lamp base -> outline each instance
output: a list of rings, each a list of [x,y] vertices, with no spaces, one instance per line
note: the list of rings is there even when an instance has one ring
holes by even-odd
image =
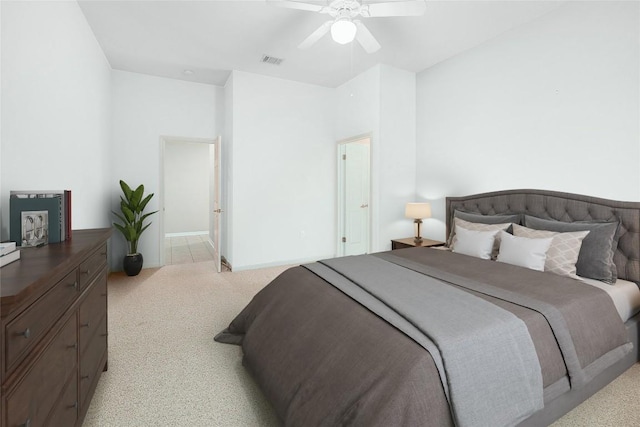
[[[415,228],[415,232],[414,243],[418,244],[423,242],[423,240],[421,236],[421,228],[422,220],[420,219],[415,219],[414,222]]]

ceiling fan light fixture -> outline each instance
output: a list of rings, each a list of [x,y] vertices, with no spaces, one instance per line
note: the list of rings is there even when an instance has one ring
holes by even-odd
[[[331,35],[334,41],[340,44],[345,44],[349,43],[353,41],[355,37],[357,29],[355,24],[349,19],[338,19],[332,24],[331,29]]]

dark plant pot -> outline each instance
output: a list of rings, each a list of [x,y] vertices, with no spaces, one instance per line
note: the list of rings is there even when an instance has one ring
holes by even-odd
[[[123,266],[124,270],[128,276],[134,276],[138,275],[142,268],[143,264],[143,257],[141,253],[137,253],[135,254],[129,254],[124,257],[123,262]]]

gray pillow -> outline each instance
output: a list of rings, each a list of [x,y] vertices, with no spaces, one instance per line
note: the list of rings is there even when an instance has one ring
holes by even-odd
[[[512,223],[521,224],[521,214],[512,214],[490,215],[485,215],[456,210],[454,212],[454,217],[462,219],[469,222],[489,224],[493,224]]]
[[[603,281],[607,283],[614,283],[617,278],[617,270],[613,258],[618,242],[617,230],[620,222],[564,222],[539,218],[525,215],[524,220],[525,226],[533,229],[560,232],[591,231],[582,242],[577,263],[576,262],[577,275]]]
[[[491,224],[497,224],[512,223],[521,224],[522,215],[520,214],[483,215],[481,214],[462,211],[456,209],[454,212],[454,218],[459,218],[465,221],[474,223]],[[455,233],[455,220],[451,225],[451,230],[447,242],[447,247],[451,247]],[[510,233],[512,232],[512,227],[510,226],[506,231]]]

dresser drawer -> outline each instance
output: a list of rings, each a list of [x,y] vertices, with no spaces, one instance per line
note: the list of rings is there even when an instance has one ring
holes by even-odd
[[[73,314],[63,328],[13,390],[8,392],[5,409],[8,422],[7,426],[29,425],[31,427],[43,426],[68,380],[77,365],[77,330],[76,325],[77,317]]]
[[[75,425],[78,417],[79,404],[78,397],[77,370],[75,370],[67,383],[66,388],[62,397],[58,403],[47,425],[50,427],[70,427]]]
[[[77,270],[73,271],[60,281],[45,294],[23,312],[15,319],[6,325],[5,336],[6,367],[7,373],[28,354],[28,350],[34,346],[62,314],[79,294],[78,289]]]
[[[97,276],[87,296],[81,304],[79,311],[79,334],[81,354],[83,354],[91,339],[99,328],[102,331],[101,333],[106,333],[106,323],[100,328],[101,321],[106,318],[107,306],[107,271],[105,267]]]
[[[86,260],[80,264],[79,270],[80,284],[80,289],[84,290],[91,282],[107,263],[107,246],[105,244]]]
[[[98,379],[102,372],[103,367],[101,363],[106,355],[107,347],[107,337],[98,334],[93,336],[86,352],[81,356],[80,363],[80,406],[84,407],[86,399],[93,383]]]

